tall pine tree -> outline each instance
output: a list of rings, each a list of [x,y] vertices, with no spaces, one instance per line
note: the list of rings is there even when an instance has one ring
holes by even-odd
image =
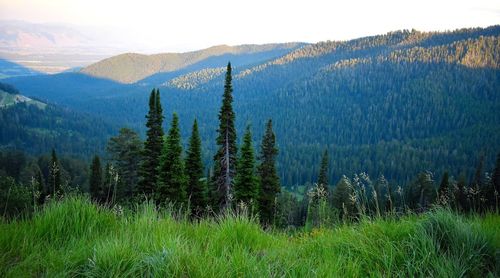
[[[214,199],[210,201],[216,208],[223,209],[231,206],[233,180],[236,173],[237,148],[236,141],[236,132],[234,123],[235,119],[235,114],[232,107],[232,103],[233,99],[232,94],[233,90],[232,87],[231,64],[228,63],[226,72],[224,90],[222,106],[218,115],[219,121],[218,135],[216,141],[218,149],[214,157],[214,173],[213,177],[211,197]]]
[[[92,199],[95,200],[100,203],[102,200],[103,195],[104,195],[102,191],[103,185],[103,181],[102,170],[99,156],[95,155],[93,159],[90,167],[89,188],[90,194]]]
[[[157,202],[162,203],[169,203],[181,204],[185,203],[187,199],[186,194],[186,178],[184,174],[184,170],[182,158],[182,151],[181,138],[177,114],[174,113],[171,125],[160,160],[157,198]]]
[[[189,140],[189,147],[187,154],[185,166],[185,170],[187,178],[187,193],[193,213],[197,216],[200,216],[206,206],[206,193],[206,182],[203,181],[204,175],[204,169],[202,161],[201,146],[201,139],[198,130],[197,120],[195,119],[193,124],[191,136]]]
[[[281,189],[280,182],[276,167],[276,157],[278,154],[278,150],[276,147],[276,140],[272,125],[272,121],[270,118],[266,125],[266,130],[262,140],[260,154],[260,163],[258,167],[259,189],[259,203],[260,219],[263,224],[267,225],[272,223],[276,209],[276,198]]]
[[[153,89],[150,95],[149,102],[149,111],[146,116],[147,120],[146,126],[147,130],[146,134],[147,138],[144,144],[143,159],[139,171],[139,176],[138,193],[143,194],[148,198],[150,198],[156,190],[158,175],[158,169],[160,160],[160,156],[163,148],[163,139],[164,133],[162,125],[163,121],[162,109],[160,99],[160,93],[158,89]]]
[[[256,176],[254,150],[252,144],[252,137],[250,127],[247,126],[242,145],[240,155],[237,166],[237,173],[235,177],[234,188],[234,199],[238,205],[241,201],[250,207],[251,204],[253,212],[257,207],[259,189],[258,191],[258,181]]]
[[[61,170],[61,167],[58,161],[58,159],[56,153],[54,149],[52,149],[51,157],[51,161],[49,167],[48,187],[48,191],[52,198],[62,194]]]

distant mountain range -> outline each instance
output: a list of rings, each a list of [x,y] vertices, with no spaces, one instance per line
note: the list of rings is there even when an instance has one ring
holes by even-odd
[[[124,51],[119,45],[110,41],[103,40],[104,35],[100,34],[97,30],[75,26],[58,24],[40,24],[21,21],[6,21],[0,20],[0,59],[4,59],[35,71],[45,73],[58,73],[72,68],[85,66],[113,55]],[[7,65],[0,65],[0,70],[5,71]]]
[[[347,41],[330,41],[313,44],[285,44],[231,47],[221,46],[183,54],[163,54],[148,56],[133,54],[126,54],[110,58],[85,68],[81,72],[39,76],[16,77],[5,79],[29,97],[34,97],[90,114],[117,125],[127,126],[143,132],[149,91],[154,87],[160,87],[167,129],[171,112],[179,113],[183,137],[187,138],[193,119],[197,117],[203,141],[205,163],[209,164],[215,148],[214,141],[223,86],[224,68],[229,60],[233,65],[234,106],[238,133],[242,133],[245,125],[251,122],[255,141],[259,141],[266,119],[273,119],[280,151],[279,160],[280,175],[284,184],[290,185],[316,181],[321,152],[327,147],[331,158],[330,178],[335,181],[342,175],[366,171],[373,177],[382,174],[394,182],[404,182],[421,171],[432,170],[439,174],[446,170],[457,177],[461,172],[469,176],[474,170],[479,153],[485,153],[487,163],[491,163],[500,148],[500,25],[486,28],[461,29],[450,32],[424,32],[405,30]]]
[[[108,58],[96,63],[83,68],[81,72],[97,77],[110,79],[114,81],[125,83],[134,83],[156,74],[169,73],[181,70],[188,72],[200,69],[221,66],[230,61],[239,66],[259,63],[267,60],[282,56],[304,45],[303,43],[285,43],[283,44],[249,45],[232,46],[220,45],[197,51],[182,53],[167,53],[151,55],[144,55],[133,53],[128,53]]]

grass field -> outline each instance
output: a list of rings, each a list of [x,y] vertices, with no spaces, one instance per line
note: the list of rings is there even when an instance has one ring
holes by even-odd
[[[290,234],[280,231],[265,231],[253,220],[243,216],[229,216],[193,223],[186,220],[175,220],[167,213],[158,213],[152,205],[142,205],[134,212],[124,212],[97,207],[84,198],[69,198],[61,202],[52,203],[29,219],[9,222],[3,221],[0,225],[0,277],[9,277],[67,276],[106,277],[144,276],[149,277],[379,277],[496,277],[500,275],[500,216],[493,214],[482,216],[459,216],[444,209],[432,211],[422,215],[412,215],[397,219],[364,220],[360,223]]]

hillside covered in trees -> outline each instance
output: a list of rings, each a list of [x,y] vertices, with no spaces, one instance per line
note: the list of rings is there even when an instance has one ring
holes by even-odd
[[[316,182],[321,152],[328,148],[331,166],[328,173],[330,180],[338,181],[343,174],[350,175],[364,171],[375,177],[383,174],[389,181],[401,184],[408,182],[421,171],[429,170],[439,175],[445,171],[456,177],[462,174],[471,179],[481,152],[485,155],[485,161],[491,165],[494,161],[500,134],[499,53],[500,26],[493,26],[488,28],[464,29],[448,32],[397,31],[382,35],[342,42],[330,41],[304,46],[278,57],[253,65],[237,65],[233,68],[235,111],[239,116],[235,123],[240,133],[249,122],[254,126],[263,126],[269,117],[273,119],[278,145],[281,151],[278,160],[279,175],[285,187]],[[135,129],[143,138],[145,129],[142,123],[146,110],[143,103],[147,102],[147,86],[159,86],[162,96],[162,104],[166,113],[177,112],[184,147],[193,121],[197,117],[204,152],[203,159],[206,166],[211,166],[211,156],[215,151],[216,115],[223,78],[224,62],[218,61],[193,69],[186,68],[176,71],[156,74],[134,84],[126,85],[75,73],[50,76],[10,78],[5,81],[17,86],[25,95],[56,102],[77,111],[97,115],[106,121]],[[262,136],[263,129],[255,129],[253,140]]]

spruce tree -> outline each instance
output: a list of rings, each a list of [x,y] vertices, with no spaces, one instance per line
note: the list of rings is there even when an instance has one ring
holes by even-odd
[[[206,206],[206,182],[202,180],[204,178],[201,148],[201,139],[198,130],[197,120],[195,119],[193,124],[191,136],[189,140],[189,147],[186,159],[185,168],[187,179],[187,193],[193,213],[198,216],[201,214]]]
[[[254,211],[257,207],[259,189],[258,191],[258,181],[256,176],[254,150],[252,144],[252,137],[250,127],[247,126],[244,136],[239,159],[238,158],[237,173],[235,177],[234,188],[234,199],[237,205],[242,202],[248,206]]]
[[[325,149],[322,157],[319,175],[318,180],[318,187],[320,187],[326,191],[324,192],[328,192],[328,154],[327,149]]]
[[[51,161],[49,167],[48,187],[48,191],[52,198],[62,194],[61,170],[61,167],[58,161],[58,159],[56,153],[54,149],[52,149],[51,157]]]
[[[98,201],[96,202],[101,202],[102,200],[102,182],[103,184],[102,177],[102,170],[99,156],[95,155],[93,159],[90,167],[89,188],[90,194],[92,199]]]
[[[232,106],[233,97],[232,96],[233,89],[232,88],[231,66],[228,62],[225,80],[223,99],[222,105],[218,116],[219,122],[218,135],[216,141],[218,149],[214,157],[214,172],[212,186],[211,190],[216,191],[211,193],[214,199],[210,201],[215,207],[215,209],[223,209],[231,206],[233,180],[236,173],[237,148],[236,143],[236,132],[234,123],[235,119],[235,115]]]
[[[143,157],[139,172],[138,194],[143,194],[148,198],[150,198],[156,190],[158,175],[158,169],[160,160],[160,156],[163,148],[163,139],[164,133],[162,125],[163,121],[162,109],[160,99],[160,93],[158,89],[153,89],[150,95],[149,102],[149,111],[146,116],[147,120],[146,126],[147,130],[146,134],[147,138],[144,144]]]
[[[265,133],[262,139],[259,160],[260,158],[260,163],[258,167],[259,189],[259,202],[260,220],[265,225],[271,224],[274,218],[276,209],[276,198],[281,189],[280,182],[276,167],[276,158],[278,154],[278,150],[276,147],[276,140],[272,125],[272,121],[270,118],[266,125]]]
[[[181,204],[185,203],[187,199],[186,192],[186,178],[184,172],[182,157],[182,151],[181,138],[177,114],[174,113],[171,125],[160,160],[158,187],[156,200],[160,203],[169,203]]]

